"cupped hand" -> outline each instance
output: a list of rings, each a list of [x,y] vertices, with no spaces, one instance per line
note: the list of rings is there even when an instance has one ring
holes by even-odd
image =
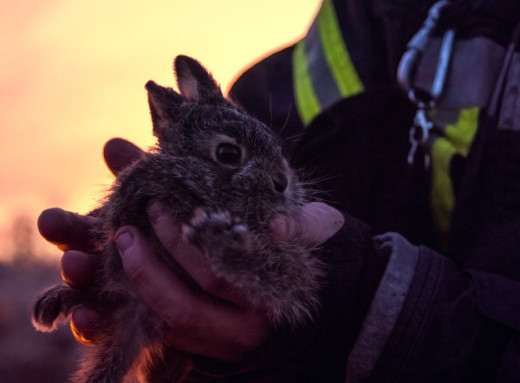
[[[98,219],[92,216],[81,215],[63,210],[59,208],[52,208],[43,211],[38,219],[38,228],[41,235],[48,241],[56,245],[59,249],[64,251],[61,261],[61,274],[66,283],[73,287],[80,287],[88,285],[92,282],[93,274],[93,265],[91,253],[94,249],[95,240],[92,234],[97,226],[101,224]],[[143,151],[133,144],[123,139],[115,138],[107,142],[104,148],[104,156],[106,164],[115,176],[122,170],[143,155]],[[95,337],[97,333],[97,325],[99,321],[99,315],[96,311],[83,307],[78,307],[72,314],[71,328],[74,334],[78,340],[84,343],[90,343]]]
[[[155,202],[148,207],[149,220],[158,238],[166,249],[204,291],[193,291],[178,276],[164,268],[157,259],[149,242],[142,232],[132,226],[121,227],[116,234],[116,242],[127,278],[136,292],[143,300],[168,325],[167,341],[171,346],[183,351],[230,362],[240,361],[243,356],[259,347],[270,334],[268,319],[263,313],[250,309],[241,295],[222,280],[214,276],[205,263],[204,256],[198,248],[184,241],[179,224]],[[42,213],[39,220],[40,231],[45,238],[66,250],[61,261],[62,274],[66,282],[74,287],[86,286],[92,279],[92,261],[88,252],[91,248],[86,233],[97,223],[92,217],[80,216],[58,209],[51,209]],[[276,217],[271,224],[273,240],[282,241],[297,237],[314,246],[320,245],[337,232],[343,224],[343,216],[338,211],[323,203],[309,203],[303,207],[301,214],[295,217],[283,216]],[[108,165],[116,174],[142,153],[136,146],[122,140],[108,142],[105,148],[105,157]],[[72,328],[77,338],[84,342],[95,339],[99,313],[84,307],[79,307],[72,313]]]

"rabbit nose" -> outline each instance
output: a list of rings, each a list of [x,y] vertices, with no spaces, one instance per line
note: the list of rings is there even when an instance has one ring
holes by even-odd
[[[285,191],[288,185],[288,179],[286,175],[280,172],[279,172],[272,176],[271,176],[274,188],[276,192],[282,193]]]

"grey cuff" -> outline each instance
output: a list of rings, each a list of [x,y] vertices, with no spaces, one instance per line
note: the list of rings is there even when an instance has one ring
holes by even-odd
[[[360,382],[369,377],[376,363],[388,340],[401,311],[414,276],[418,260],[419,249],[411,244],[403,237],[396,233],[387,233],[374,238],[375,248],[377,252],[390,252],[389,262],[373,299],[361,330],[347,362],[346,383]]]

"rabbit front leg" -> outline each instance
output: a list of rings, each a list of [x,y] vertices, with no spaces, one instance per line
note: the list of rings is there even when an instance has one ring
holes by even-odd
[[[232,216],[230,212],[223,210],[216,210],[208,208],[197,208],[194,213],[189,223],[183,225],[182,231],[185,240],[193,244],[203,250],[207,257],[208,264],[217,277],[222,278],[232,283],[237,283],[243,269],[249,267],[245,264],[254,242],[253,237],[246,224],[242,222],[239,218]]]
[[[81,293],[77,290],[64,285],[58,285],[48,289],[39,295],[33,307],[32,314],[32,320],[34,325],[38,330],[47,332],[55,330],[59,319],[60,315],[68,316],[74,307],[81,303],[82,298]]]

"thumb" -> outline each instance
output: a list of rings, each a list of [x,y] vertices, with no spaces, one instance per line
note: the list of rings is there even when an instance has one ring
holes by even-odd
[[[132,143],[126,140],[118,138],[115,138],[108,141],[105,145],[103,151],[105,162],[113,174],[116,175],[125,168],[138,159],[144,154],[144,151]]]
[[[324,203],[318,202],[312,202],[303,206],[301,212],[295,216],[276,216],[271,223],[271,232],[274,239],[280,241],[285,241],[296,238],[300,239],[310,246],[316,246],[320,245],[335,234],[344,225],[344,217],[338,210]]]

